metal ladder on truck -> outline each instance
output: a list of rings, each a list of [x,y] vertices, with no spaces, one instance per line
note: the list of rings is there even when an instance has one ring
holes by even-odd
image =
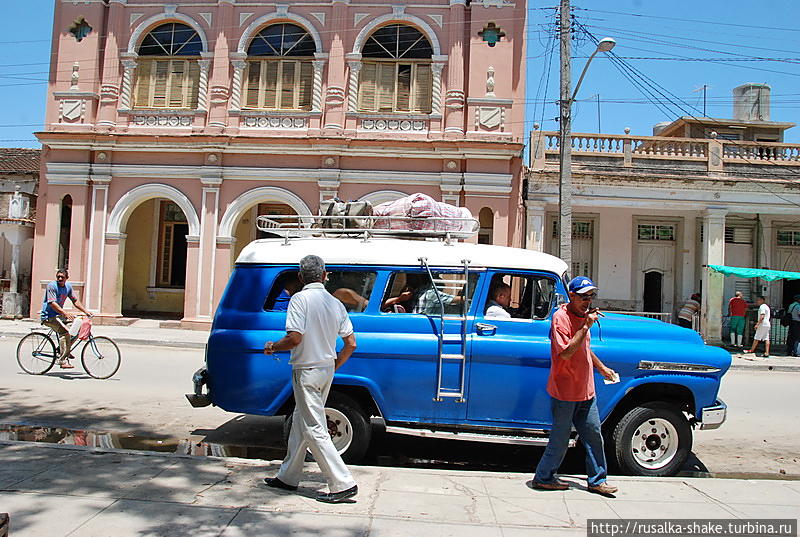
[[[465,259],[461,261],[463,265],[463,279],[444,279],[435,277],[425,257],[420,257],[419,261],[426,270],[437,298],[440,309],[439,319],[438,344],[437,380],[434,401],[440,402],[447,398],[452,398],[458,403],[465,402],[464,396],[467,344],[467,315],[469,307],[469,260]],[[444,287],[463,285],[464,295],[460,315],[445,315],[445,306],[442,297]],[[457,363],[460,370],[460,380],[457,387],[443,387],[443,371],[446,363]],[[458,334],[448,334],[445,330],[445,321],[460,321],[460,330]],[[454,344],[460,345],[459,352],[445,352],[445,346]]]

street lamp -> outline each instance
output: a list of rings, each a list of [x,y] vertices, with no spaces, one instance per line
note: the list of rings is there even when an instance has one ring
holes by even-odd
[[[574,90],[571,91],[570,71],[571,65],[570,59],[571,33],[568,0],[562,0],[561,26],[560,111],[559,164],[560,175],[559,186],[559,255],[567,264],[568,270],[572,273],[572,220],[571,181],[571,108],[589,66],[595,56],[599,52],[607,52],[613,49],[616,44],[616,40],[609,38],[601,39],[585,64]]]

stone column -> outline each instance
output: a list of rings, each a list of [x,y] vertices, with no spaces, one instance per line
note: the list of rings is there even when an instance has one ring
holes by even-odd
[[[207,170],[211,172],[218,171],[217,177],[203,176],[202,181],[204,186],[202,195],[200,233],[198,244],[198,263],[194,265],[186,265],[197,267],[196,281],[186,281],[186,295],[190,295],[190,286],[197,285],[194,293],[197,298],[192,310],[185,310],[184,317],[193,317],[201,321],[210,322],[213,314],[213,298],[216,276],[216,245],[217,225],[219,217],[219,195],[221,180],[221,167],[216,170]],[[187,303],[187,307],[193,305]]]
[[[104,249],[105,243],[104,239],[106,219],[108,212],[108,192],[111,179],[110,174],[106,176],[92,176],[92,189],[89,213],[89,235],[84,298],[84,306],[92,312],[101,313],[103,289],[104,260],[105,254]]]
[[[112,0],[108,6],[107,26],[105,30],[106,38],[103,61],[102,82],[100,86],[100,100],[98,106],[97,128],[106,130],[112,128],[116,125],[116,114],[120,93],[120,75],[119,71],[120,61],[119,53],[120,47],[119,39],[126,34],[125,21],[125,4],[120,0]]]
[[[329,55],[329,64],[323,128],[338,131],[344,128],[345,122],[345,52],[344,45],[348,29],[350,25],[348,20],[349,10],[349,0],[332,0],[331,17],[332,21],[331,26],[332,36]]]
[[[102,317],[121,317],[122,293],[125,250],[125,240],[127,236],[125,233],[105,233],[105,240],[103,274],[104,282],[101,311]]]
[[[432,68],[432,92],[431,115],[436,116],[441,116],[442,112],[442,74],[446,59],[446,56],[444,61],[440,61],[434,60],[431,66]]]
[[[702,275],[701,330],[702,335],[707,343],[720,343],[722,322],[724,283],[723,275],[704,267]],[[726,209],[716,208],[709,208],[703,211],[703,222],[704,232],[702,264],[707,265],[712,264],[723,265],[725,261],[725,247],[724,236]]]
[[[190,328],[198,322],[197,313],[199,302],[198,290],[201,284],[200,255],[200,242],[201,237],[198,235],[187,235],[187,256],[186,260],[187,266],[187,272],[190,267],[198,267],[197,274],[195,278],[187,278],[185,283],[184,304],[184,316],[181,321],[182,328]]]
[[[208,99],[209,85],[209,72],[211,64],[211,58],[207,57],[207,53],[202,53],[203,59],[197,60],[200,70],[199,76],[197,109],[199,110],[208,111],[209,105]]]
[[[527,249],[544,252],[546,208],[545,202],[530,201],[526,201],[526,219],[525,242],[525,248]]]
[[[127,53],[123,56],[122,63],[124,68],[120,93],[119,105],[122,110],[130,110],[134,105],[132,93],[133,87],[133,77],[137,63],[136,59],[137,55],[134,53]]]
[[[456,136],[464,136],[464,107],[465,103],[464,82],[464,67],[465,57],[464,32],[466,0],[450,0],[450,11],[448,19],[450,48],[448,66],[447,90],[445,102],[447,110],[445,120],[445,135]]]
[[[312,112],[322,112],[323,71],[328,57],[327,53],[317,53],[315,53],[315,59],[313,62],[313,67],[314,71],[313,76],[312,101]]]
[[[348,112],[353,113],[357,112],[358,108],[359,76],[362,67],[361,58],[361,54],[354,54],[347,54],[347,62],[349,69],[348,98]]]
[[[237,111],[241,110],[242,104],[243,78],[247,63],[244,58],[247,56],[243,53],[239,53],[237,52],[230,55],[232,65],[234,69],[233,73],[231,89],[231,94],[229,102],[229,107],[231,111]]]

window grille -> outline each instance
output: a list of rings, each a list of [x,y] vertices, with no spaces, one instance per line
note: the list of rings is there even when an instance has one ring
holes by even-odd
[[[589,221],[572,221],[572,239],[593,239],[593,222]],[[552,232],[552,237],[556,239],[559,235],[558,228],[558,221],[557,219],[553,221]]]
[[[639,224],[638,227],[638,240],[675,241],[675,226],[671,225]]]
[[[800,230],[781,230],[777,232],[777,242],[779,246],[800,246]]]

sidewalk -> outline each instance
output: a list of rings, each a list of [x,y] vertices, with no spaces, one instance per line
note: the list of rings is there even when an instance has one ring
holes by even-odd
[[[587,518],[744,518],[796,518],[800,509],[800,481],[734,480],[729,479],[613,477],[612,482],[621,488],[616,498],[603,498],[585,491],[585,478],[566,476],[574,488],[561,492],[546,492],[529,489],[530,474],[410,469],[357,466],[351,467],[360,489],[355,503],[332,505],[316,502],[312,496],[324,486],[314,464],[306,464],[307,479],[296,494],[265,488],[261,479],[276,472],[279,461],[258,461],[83,448],[0,442],[0,511],[11,513],[10,537],[38,537],[219,536],[224,537],[305,535],[385,537],[417,535],[427,537],[528,537],[532,535],[586,536]]]

